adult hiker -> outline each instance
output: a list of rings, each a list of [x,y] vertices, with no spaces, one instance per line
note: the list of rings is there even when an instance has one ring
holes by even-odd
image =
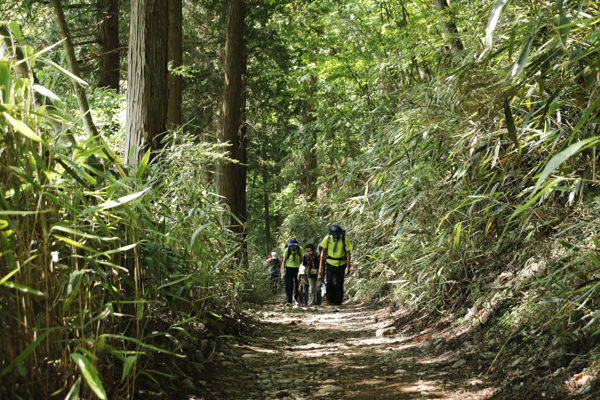
[[[304,252],[296,238],[291,238],[287,244],[283,256],[283,260],[282,275],[285,275],[286,285],[286,300],[289,305],[291,305],[293,300],[293,296],[298,292],[298,281],[297,277],[299,268]]]
[[[318,269],[318,260],[314,245],[313,244],[309,244],[305,246],[305,253],[302,264],[306,267],[307,271],[308,285],[308,306],[312,306],[317,304],[316,293],[317,289]]]
[[[268,259],[266,264],[267,274],[269,277],[269,282],[274,299],[276,296],[278,279],[279,277],[281,265],[280,261],[277,257],[277,253],[273,251]]]
[[[323,276],[325,263],[327,267],[326,276],[326,286],[327,304],[341,305],[343,300],[343,291],[344,277],[349,274],[351,261],[351,254],[352,246],[341,227],[337,225],[332,225],[330,229],[330,234],[324,238],[321,244],[322,249],[320,261],[319,275]]]

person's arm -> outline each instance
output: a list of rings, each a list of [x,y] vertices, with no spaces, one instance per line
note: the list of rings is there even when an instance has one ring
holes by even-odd
[[[327,249],[325,248],[323,248],[321,252],[320,262],[318,274],[322,276],[320,277],[323,277],[324,265]]]
[[[348,275],[350,270],[351,260],[351,254],[350,250],[347,250],[346,252],[347,262],[345,271],[345,275]]]
[[[282,275],[281,279],[283,279],[284,274],[285,270],[285,266],[287,261],[286,254],[286,253],[288,250],[287,248],[285,252],[284,250],[283,258],[284,258],[281,268],[281,275]]]

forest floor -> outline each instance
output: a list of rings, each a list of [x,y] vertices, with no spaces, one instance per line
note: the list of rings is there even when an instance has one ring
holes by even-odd
[[[213,352],[204,374],[196,377],[196,383],[184,396],[181,390],[178,397],[192,399],[312,399],[317,398],[350,399],[559,399],[569,398],[596,399],[599,392],[583,394],[567,384],[568,378],[573,372],[561,367],[557,370],[504,363],[500,369],[494,354],[474,343],[469,329],[459,327],[447,318],[430,323],[426,311],[412,312],[396,310],[386,304],[345,304],[341,306],[289,307],[275,301],[268,304],[257,305],[248,304],[245,312],[252,326],[243,337],[226,341]]]

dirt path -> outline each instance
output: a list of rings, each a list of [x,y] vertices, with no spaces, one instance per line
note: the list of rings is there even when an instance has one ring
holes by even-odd
[[[398,329],[391,326],[399,317],[388,308],[370,308],[365,305],[302,307],[284,307],[280,304],[253,305],[248,312],[257,323],[251,335],[239,343],[231,343],[215,353],[214,366],[198,388],[205,399],[264,399],[268,398],[309,399],[323,397],[346,399],[414,399],[421,398],[444,399],[525,398],[542,398],[542,393],[534,394],[518,387],[510,391],[515,397],[496,396],[499,387],[486,378],[486,371],[493,359],[493,354],[484,352],[468,342],[457,339],[461,332],[420,330],[416,335],[409,332],[415,328],[408,325]]]

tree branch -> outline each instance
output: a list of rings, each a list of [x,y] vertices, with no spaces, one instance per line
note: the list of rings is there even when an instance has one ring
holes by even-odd
[[[90,44],[97,44],[99,43],[98,40],[90,40],[92,41],[88,41],[76,43],[72,44],[75,46],[80,46]]]
[[[118,48],[117,48],[101,54],[95,54],[88,57],[82,59],[77,62],[82,63],[84,64],[94,59],[101,57],[103,57],[109,54],[120,51],[127,50],[129,46],[123,46]]]

